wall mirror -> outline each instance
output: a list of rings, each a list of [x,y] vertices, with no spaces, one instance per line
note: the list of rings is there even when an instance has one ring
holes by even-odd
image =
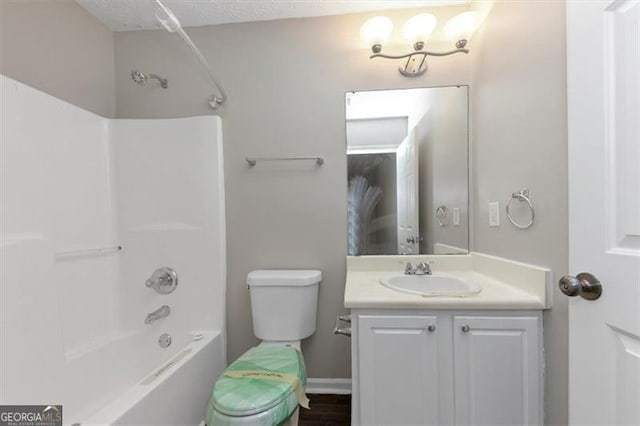
[[[452,86],[448,87],[353,92],[346,93],[346,124],[348,172],[348,255],[465,254],[469,251],[468,188],[468,86]]]

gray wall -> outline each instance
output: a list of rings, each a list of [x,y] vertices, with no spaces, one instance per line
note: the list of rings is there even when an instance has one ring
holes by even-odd
[[[474,206],[474,250],[551,268],[556,278],[568,272],[568,242],[566,101],[565,4],[562,0],[541,2],[497,2],[483,29],[473,40],[471,45],[474,50],[471,93],[472,101],[472,118]],[[546,366],[546,424],[567,424],[567,386],[568,338],[567,299],[554,284],[553,308],[544,315]],[[536,209],[536,222],[532,229],[522,231],[514,228],[505,217],[505,204],[512,193],[525,187],[530,188],[532,201]],[[501,227],[489,229],[487,204],[491,201],[500,201]]]
[[[76,105],[103,116],[115,117],[115,90],[113,36],[110,30],[72,0],[60,0],[56,1],[44,0],[0,0],[0,73]]]
[[[331,335],[333,316],[342,311],[346,245],[346,157],[344,153],[344,91],[353,90],[435,86],[469,82],[470,70],[475,75],[471,85],[473,147],[474,249],[551,267],[557,277],[567,271],[567,208],[564,1],[545,2],[498,2],[483,28],[470,43],[471,55],[430,59],[430,68],[426,76],[414,80],[401,77],[391,61],[370,61],[358,35],[360,25],[370,14],[205,27],[188,30],[214,65],[231,98],[220,114],[224,124],[227,197],[229,291],[227,300],[230,360],[255,343],[244,277],[249,270],[260,267],[315,267],[323,270],[318,331],[304,346],[311,377],[349,377],[349,340]],[[111,33],[72,1],[1,1],[0,68],[1,73],[104,116],[113,116],[113,78]],[[170,117],[212,114],[203,101],[211,90],[188,51],[176,36],[158,31],[115,34],[117,116],[137,118]],[[562,424],[567,422],[567,300],[556,291],[553,309],[545,314],[547,424]],[[530,231],[517,231],[502,220],[501,228],[487,228],[487,201],[500,200],[503,208],[511,192],[527,185],[537,208],[537,223]],[[300,165],[278,165],[247,169],[243,156],[262,154],[321,154],[328,160],[321,169]],[[132,67],[169,76],[170,90],[134,86],[127,75]],[[387,13],[399,23],[415,11]],[[454,11],[439,7],[437,11],[443,21]]]
[[[416,137],[419,144],[420,178],[420,234],[424,237],[421,246],[421,253],[434,253],[434,242],[459,248],[465,251],[469,249],[468,194],[468,87],[462,86],[435,89],[428,92],[424,103],[431,106],[416,126]],[[440,227],[434,210],[441,205],[448,206],[448,224]],[[453,208],[460,208],[460,226],[453,226]]]
[[[468,83],[469,55],[430,59],[429,72],[423,78],[409,79],[401,76],[394,61],[368,59],[369,52],[359,38],[360,25],[372,14],[352,15],[188,28],[188,32],[210,61],[229,94],[229,100],[219,113],[223,118],[227,202],[228,278],[227,316],[229,361],[257,342],[252,332],[249,295],[245,283],[246,273],[255,268],[317,268],[323,271],[323,282],[320,287],[318,329],[303,345],[309,377],[350,377],[350,339],[331,334],[335,316],[344,312],[343,299],[346,268],[346,212],[345,91],[354,90],[432,86]],[[177,117],[214,113],[204,103],[212,90],[190,52],[176,35],[160,31],[115,33],[117,116],[134,118]],[[325,165],[282,163],[246,167],[245,155],[324,155]],[[128,75],[133,67],[169,77],[169,90],[134,86]],[[395,21],[402,22],[415,14],[416,10],[386,13]],[[444,21],[458,10],[445,7],[435,11]]]

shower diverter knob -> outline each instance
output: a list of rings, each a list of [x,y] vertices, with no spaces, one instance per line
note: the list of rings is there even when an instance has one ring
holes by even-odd
[[[150,278],[146,280],[145,285],[150,288],[152,288],[157,292],[161,294],[168,294],[174,291],[178,284],[178,277],[176,271],[171,268],[167,267],[162,267],[155,270]]]

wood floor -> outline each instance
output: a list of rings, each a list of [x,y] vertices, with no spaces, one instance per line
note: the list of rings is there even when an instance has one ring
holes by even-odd
[[[307,394],[310,401],[310,411],[300,407],[299,426],[349,426],[351,422],[351,395],[319,394]]]

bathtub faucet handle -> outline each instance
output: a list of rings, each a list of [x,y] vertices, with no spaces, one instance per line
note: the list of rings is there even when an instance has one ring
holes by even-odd
[[[167,267],[162,267],[155,270],[152,275],[145,283],[146,287],[153,288],[157,292],[161,294],[168,294],[174,291],[178,284],[178,277],[176,271],[171,268]]]

